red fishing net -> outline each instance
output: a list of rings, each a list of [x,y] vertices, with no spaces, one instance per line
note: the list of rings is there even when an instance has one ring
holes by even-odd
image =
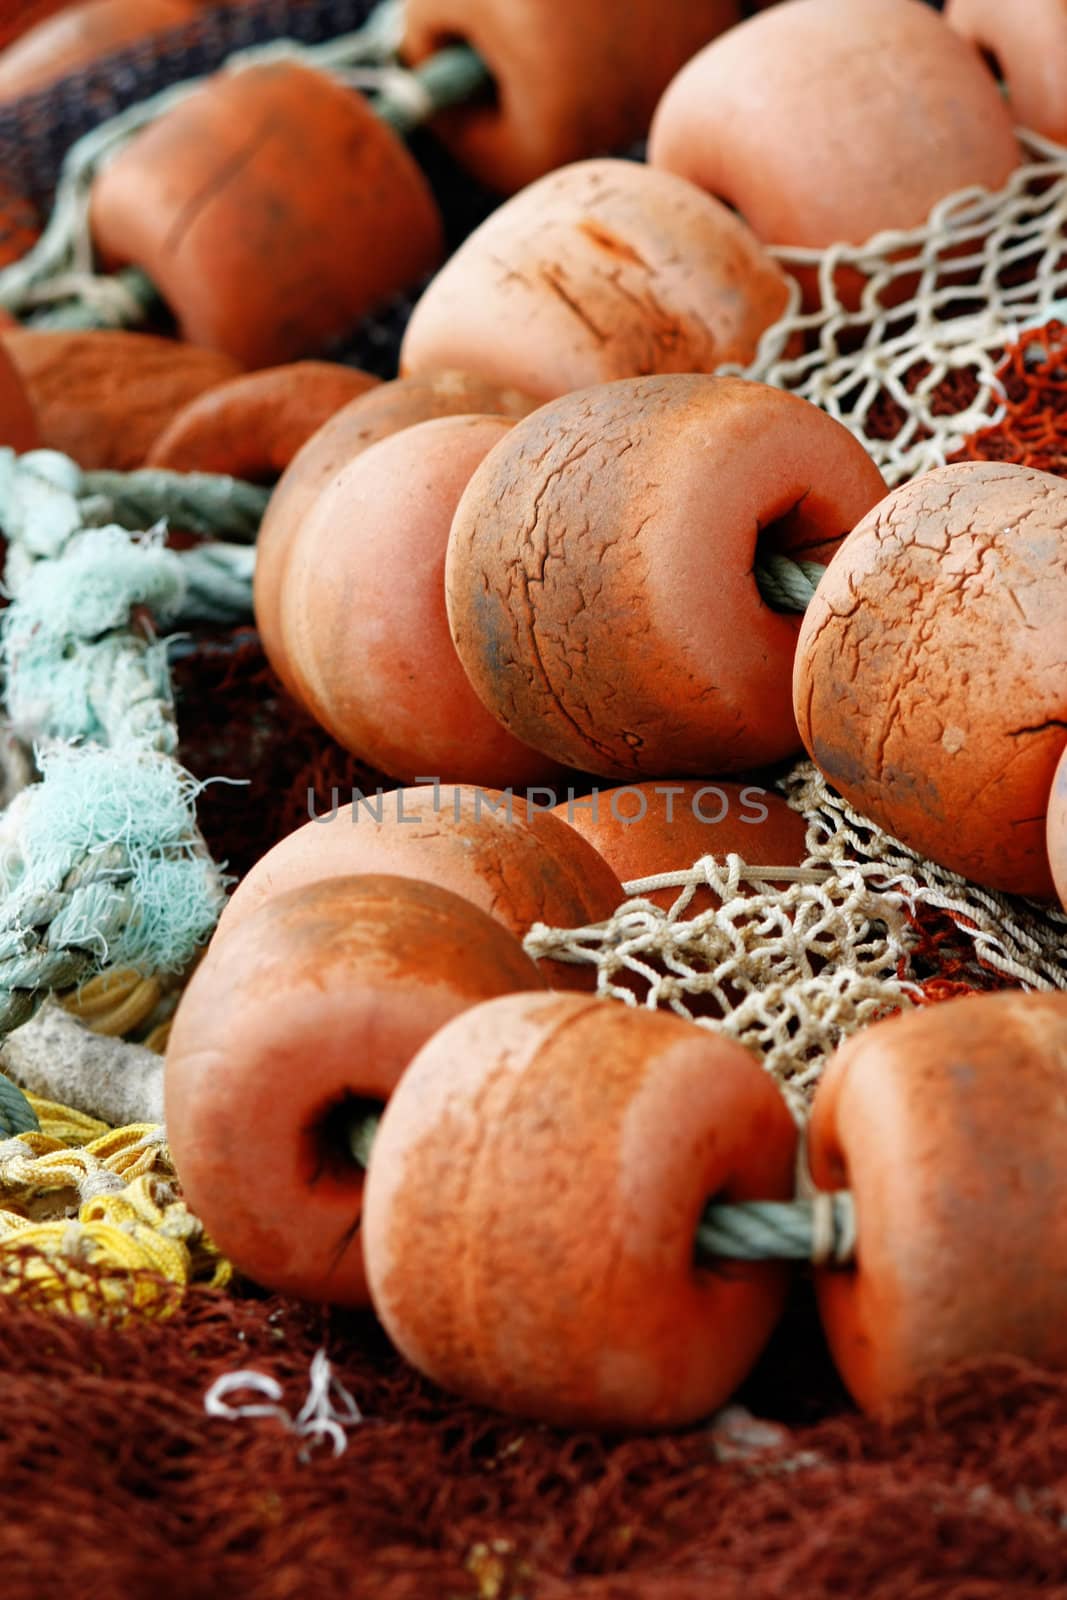
[[[149,1594],[162,1600],[239,1595],[264,1600],[317,1600],[366,1595],[378,1600],[575,1600],[698,1600],[782,1596],[978,1600],[1067,1593],[1067,1380],[1004,1361],[958,1371],[891,1420],[860,1419],[843,1410],[805,1326],[803,1300],[736,1407],[709,1425],[680,1435],[619,1441],[515,1423],[440,1396],[393,1355],[372,1322],[265,1299],[244,1300],[192,1292],[166,1322],[89,1326],[0,1305],[4,1591],[11,1600],[35,1600],[62,1590],[90,1597]],[[285,1409],[295,1415],[305,1398],[311,1359],[321,1346],[363,1414],[339,1457],[298,1437],[279,1420],[206,1417],[203,1396],[219,1376],[240,1366],[278,1379]]]

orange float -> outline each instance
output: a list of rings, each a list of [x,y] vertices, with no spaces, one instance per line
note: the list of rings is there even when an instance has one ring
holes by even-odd
[[[253,867],[235,891],[221,917],[215,939],[224,938],[267,900],[302,885],[344,874],[383,873],[417,878],[465,897],[521,939],[537,921],[555,927],[580,927],[606,920],[625,897],[617,877],[594,848],[551,812],[515,795],[467,787],[430,785],[361,798],[333,809],[284,838]],[[544,962],[542,967],[553,987],[580,987],[590,969],[558,962]]]
[[[1023,12],[1014,11],[999,0],[947,0],[944,11],[945,22],[982,51],[991,56],[1006,85],[1010,112],[1017,123],[1059,143],[1067,145],[1067,98],[1063,92],[1067,76],[1067,9],[1061,0],[1029,0]]]
[[[593,796],[568,800],[555,808],[555,814],[570,824],[607,862],[623,883],[688,869],[703,856],[725,857],[735,853],[751,866],[799,866],[807,855],[805,818],[773,793],[759,786],[710,779],[702,780],[666,780],[595,791]],[[687,906],[687,917],[715,908],[720,902],[710,889],[698,889]],[[673,907],[683,890],[671,887],[647,892],[642,896],[666,911]]]
[[[237,366],[226,356],[146,334],[121,331],[22,331],[2,333],[2,345],[17,368],[38,420],[41,445],[70,455],[83,469],[131,470],[142,467],[158,434],[192,398],[236,375]]]
[[[789,301],[788,279],[743,222],[721,204],[684,181],[633,161],[591,160],[549,174],[498,209],[467,239],[425,290],[410,319],[401,348],[401,371],[410,374],[459,365],[546,399],[612,379],[667,372],[710,372],[727,363],[746,365],[755,357],[761,334],[784,313]]]
[[[872,1411],[908,1393],[948,1364],[971,1357],[1010,1354],[1046,1367],[1067,1367],[1067,1169],[1064,1162],[1064,1086],[1067,1082],[1067,994],[1004,993],[956,1000],[877,1024],[847,1042],[833,1058],[816,1092],[809,1132],[810,1162],[819,1188],[852,1190],[857,1241],[855,1264],[816,1272],[820,1311],[835,1362],[855,1399]]]
[[[569,1427],[648,1429],[691,1423],[723,1403],[755,1362],[782,1309],[789,1274],[781,1263],[730,1263],[728,1270],[711,1270],[694,1262],[696,1228],[707,1199],[784,1198],[792,1193],[796,1133],[781,1093],[742,1047],[679,1020],[578,996],[513,996],[477,1008],[436,1034],[412,1062],[385,1112],[370,1159],[362,1221],[367,1278],[375,1309],[400,1352],[431,1379],[477,1403]]]
[[[296,454],[273,493],[257,539],[254,598],[257,625],[263,647],[275,671],[292,694],[296,690],[280,638],[280,610],[286,569],[294,536],[315,499],[346,465],[370,446],[408,426],[441,417],[469,414],[492,414],[518,418],[528,413],[536,404],[530,397],[498,388],[475,376],[453,370],[382,384],[344,406],[318,430]]]
[[[1008,462],[966,462],[932,471],[895,489],[859,523],[835,556],[804,616],[796,654],[794,700],[801,738],[818,766],[857,810],[923,855],[987,887],[1049,899],[1053,893],[1045,840],[1045,819],[1053,775],[1067,740],[1067,687],[1063,643],[1067,633],[1067,570],[1061,553],[1067,517],[1067,486],[1061,478]]]
[[[350,463],[316,501],[299,528],[288,562],[281,611],[282,647],[300,699],[337,741],[372,768],[411,783],[422,775],[446,781],[521,788],[555,775],[552,763],[511,736],[481,704],[467,680],[450,637],[444,594],[445,553],[454,509],[473,471],[512,425],[500,417],[457,417],[419,424],[377,444]]]
[[[38,428],[32,407],[18,370],[4,346],[0,342],[0,446],[22,451],[34,448],[38,442]]]
[[[24,32],[0,53],[0,104],[46,88],[105,57],[130,46],[148,36],[177,27],[194,15],[197,7],[193,0],[88,0],[85,4],[69,5]]]
[[[799,620],[765,604],[753,573],[758,548],[824,561],[856,521],[884,495],[884,483],[862,445],[820,409],[782,390],[736,378],[673,375],[627,380],[565,395],[517,424],[477,469],[458,506],[449,541],[446,577],[450,626],[465,670],[482,702],[517,738],[575,769],[621,778],[748,770],[789,755],[799,744],[788,690]]]
[[[644,135],[658,97],[675,72],[702,45],[738,20],[738,0],[632,0],[622,18],[615,0],[580,0],[561,9],[556,0],[408,0],[405,10],[404,56],[415,65],[446,45],[467,42],[481,56],[493,78],[493,95],[438,117],[431,125],[465,167],[491,188],[510,193],[566,163],[625,146]]]
[[[385,876],[335,879],[303,887],[261,906],[233,936],[212,946],[181,997],[168,1044],[164,1081],[168,1138],[188,1203],[235,1266],[257,1282],[302,1297],[358,1305],[367,1302],[360,1224],[364,1173],[350,1152],[349,1131],[360,1116],[386,1100],[417,1049],[443,1023],[479,1000],[543,985],[517,941],[468,901],[430,885]]]
[[[976,55],[928,6],[907,0],[792,0],[753,17],[701,51],[674,79],[656,111],[648,145],[652,165],[679,174],[736,208],[761,240],[769,244],[822,249],[838,241],[861,244],[883,230],[917,228],[942,197],[970,186],[998,190],[1021,160],[1010,116],[989,73]]]
[[[271,483],[278,478],[310,437],[350,401],[380,385],[376,376],[336,363],[306,361],[235,377],[198,396],[177,414],[155,442],[148,456],[148,465],[177,471],[227,474],[247,481]]]
[[[168,302],[187,340],[224,352],[246,367],[272,366],[315,352],[347,332],[381,300],[415,282],[436,264],[442,249],[441,222],[428,185],[406,148],[362,98],[320,73],[288,61],[218,74],[138,135],[97,176],[91,195],[91,226],[96,247],[109,267],[134,264],[145,271]]]
[[[1053,783],[1049,806],[1047,824],[1047,846],[1053,882],[1062,905],[1067,912],[1067,745],[1060,760]]]

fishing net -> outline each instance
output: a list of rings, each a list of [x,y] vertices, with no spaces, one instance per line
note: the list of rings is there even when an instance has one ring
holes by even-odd
[[[162,1134],[152,1125],[120,1128],[38,1101],[43,1132],[0,1142],[0,1456],[6,1513],[0,1538],[5,1594],[35,1600],[61,1582],[87,1596],[337,1596],[647,1600],[742,1596],[996,1597],[1067,1592],[1067,1380],[1002,1360],[952,1371],[894,1416],[865,1420],[850,1410],[826,1356],[805,1277],[766,1356],[729,1411],[681,1434],[620,1442],[507,1421],[439,1394],[396,1357],[373,1320],[285,1302],[232,1279],[182,1199]],[[592,964],[606,993],[692,1014],[755,1047],[801,1107],[838,1039],[890,1010],[998,987],[1067,988],[1067,919],[1053,909],[986,892],[920,858],[851,811],[806,761],[763,777],[808,819],[808,863],[790,884],[754,877],[737,857],[675,875],[676,904],[659,911],[640,892],[603,927],[530,930],[531,950]],[[816,400],[861,436],[893,483],[949,459],[1007,459],[1062,474],[1067,460],[1067,333],[1054,316],[1064,295],[1067,154],[1028,138],[1028,161],[1001,197],[953,197],[925,228],[822,260],[822,305],[770,331],[752,372]],[[182,761],[197,775],[242,778],[245,786],[211,785],[199,799],[199,822],[214,857],[237,876],[338,790],[388,785],[328,739],[277,687],[252,629],[198,629],[171,650]],[[313,42],[359,24],[369,7],[340,0],[259,1],[209,14],[0,114],[0,260],[19,254],[42,223],[64,150],[101,119],[176,80],[213,69],[231,49],[287,31]],[[66,999],[91,1024],[162,1044],[158,997],[117,984]],[[457,239],[487,205],[429,144],[419,146]],[[361,327],[345,356],[390,373],[408,308],[400,301]],[[723,902],[715,914],[692,915],[692,893],[706,884]],[[49,8],[25,4],[5,11],[2,33]],[[238,1370],[252,1376],[207,1411],[206,1398]]]

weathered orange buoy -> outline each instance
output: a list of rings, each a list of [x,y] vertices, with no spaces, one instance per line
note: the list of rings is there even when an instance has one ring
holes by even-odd
[[[297,531],[287,564],[281,610],[282,647],[300,699],[336,740],[374,769],[410,782],[423,775],[453,782],[522,787],[554,775],[554,764],[510,735],[482,705],[467,680],[450,636],[444,593],[445,556],[453,513],[471,474],[513,424],[500,417],[456,417],[418,424],[358,455],[319,496]]]
[[[38,441],[38,431],[33,409],[19,373],[4,345],[0,342],[0,446],[22,451],[34,448]]]
[[[1021,159],[1011,119],[984,64],[931,9],[912,0],[794,0],[752,18],[700,52],[675,78],[658,107],[650,133],[649,158],[653,165],[682,175],[735,207],[765,243],[822,249],[838,241],[860,244],[885,229],[911,229],[923,223],[938,199],[966,187],[1001,188]]]
[[[516,425],[477,469],[456,510],[446,564],[449,619],[460,658],[480,699],[520,740],[579,770],[620,777],[744,770],[786,756],[798,745],[788,686],[799,619],[772,610],[761,597],[753,571],[757,546],[824,561],[847,530],[885,493],[882,479],[862,446],[825,412],[789,393],[740,379],[674,375],[628,380],[564,396]]]
[[[759,786],[710,779],[702,780],[667,780],[596,791],[589,797],[571,799],[558,805],[554,811],[595,847],[623,883],[687,869],[705,855],[723,859],[735,853],[752,866],[798,866],[806,858],[806,819],[772,792]],[[687,906],[687,915],[695,916],[720,904],[710,889],[698,889]],[[683,891],[678,887],[647,891],[643,897],[669,911]]]
[[[382,299],[417,280],[436,263],[442,248],[441,222],[428,185],[404,145],[359,96],[323,75],[289,61],[219,73],[133,139],[97,177],[91,194],[92,238],[108,265],[136,263],[164,294],[188,341],[222,351],[249,367],[273,366],[315,352],[347,331]]]
[[[1062,0],[1030,0],[1022,15],[995,0],[946,0],[943,17],[950,27],[992,57],[1006,84],[1009,111],[1017,123],[1062,144],[1067,143],[1067,100],[1062,89],[1067,78],[1067,11]]]
[[[254,594],[257,628],[270,664],[292,694],[294,685],[280,638],[280,608],[286,568],[293,538],[304,516],[320,493],[349,462],[373,444],[409,426],[439,417],[467,414],[489,414],[516,417],[528,414],[536,402],[514,391],[503,391],[470,374],[448,371],[380,385],[342,408],[297,452],[272,495],[257,540]]]
[[[219,941],[265,901],[298,886],[342,874],[385,873],[417,878],[466,897],[521,939],[537,921],[555,927],[579,927],[606,920],[625,897],[617,877],[590,844],[552,813],[515,795],[472,787],[431,785],[368,796],[340,805],[281,840],[246,874],[222,914],[216,936]],[[580,987],[590,968],[547,961],[542,967],[554,987]]]
[[[228,474],[246,481],[271,483],[278,478],[305,443],[326,422],[352,400],[380,385],[378,379],[369,373],[331,362],[304,361],[235,377],[196,397],[174,417],[153,445],[147,464],[177,471]]]
[[[41,445],[70,455],[84,469],[132,470],[142,466],[158,434],[193,397],[234,376],[238,369],[229,357],[145,334],[121,331],[22,331],[2,333],[3,346],[17,368],[37,417]]]
[[[473,46],[488,67],[494,82],[493,95],[437,117],[432,126],[466,168],[491,187],[510,193],[566,163],[625,146],[644,134],[658,97],[675,72],[702,45],[738,20],[738,0],[631,0],[623,20],[613,0],[588,0],[562,9],[554,0],[407,0],[403,54],[414,64],[459,39]]]
[[[438,1033],[413,1061],[385,1113],[370,1159],[364,1207],[364,1248],[372,1303],[400,1352],[432,1380],[480,1404],[566,1426],[638,1429],[677,1426],[706,1415],[725,1400],[754,1363],[782,1309],[788,1273],[780,1263],[733,1263],[714,1271],[694,1264],[696,1226],[707,1199],[783,1198],[792,1192],[796,1131],[777,1087],[741,1047],[678,1019],[573,996],[515,996],[480,1007]]]
[[[179,1002],[167,1049],[165,1085],[168,1138],[187,1201],[237,1269],[259,1283],[297,1296],[358,1305],[367,1302],[360,1229],[363,1177],[346,1140],[354,1119],[387,1099],[415,1051],[440,1025],[480,999],[541,986],[541,978],[518,944],[495,921],[461,897],[409,878],[342,878],[311,884],[262,904],[228,939],[213,942]]]
[[[45,89],[65,77],[152,34],[179,26],[196,12],[194,0],[88,0],[84,4],[68,5],[24,32],[0,53],[0,104]]]
[[[550,174],[497,209],[465,242],[425,290],[410,319],[401,348],[401,370],[410,375],[458,364],[546,399],[612,379],[662,372],[709,372],[726,363],[746,364],[754,358],[762,332],[781,316],[789,301],[788,280],[745,225],[722,204],[680,179],[633,162],[593,159]]]
[[[1067,486],[1060,478],[1011,463],[967,462],[933,471],[896,489],[860,522],[835,557],[804,617],[796,657],[794,699],[801,738],[822,771],[857,809],[923,855],[986,886],[1020,894],[1050,897],[1053,891],[1045,845],[1045,818],[1053,774],[1067,739],[1067,685],[1062,646],[1067,630],[1067,572],[1061,552],[1067,519]]]
[[[1054,1369],[1067,1366],[1067,1182],[1063,1157],[1067,1076],[1067,994],[1006,993],[963,998],[878,1024],[848,1041],[834,1056],[816,1093],[809,1133],[811,1168],[819,1188],[852,1190],[858,1245],[853,1267],[819,1269],[817,1283],[821,1314],[834,1359],[850,1391],[865,1409],[875,1409],[907,1393],[952,1361],[1008,1353]]]
[[[1057,768],[1050,798],[1047,823],[1047,846],[1053,882],[1063,907],[1067,911],[1067,745]]]

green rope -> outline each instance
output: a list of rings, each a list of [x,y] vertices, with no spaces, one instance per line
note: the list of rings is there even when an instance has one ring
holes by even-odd
[[[412,70],[399,68],[385,79],[373,103],[374,112],[400,135],[408,135],[439,113],[459,104],[467,103],[492,88],[492,79],[482,58],[467,45],[455,45],[443,49]]]
[[[270,497],[270,490],[223,475],[178,472],[161,469],[141,469],[133,472],[91,471],[84,474],[77,494],[84,527],[115,523],[127,529],[145,529],[162,520],[196,535],[254,541]]]
[[[783,1202],[759,1201],[709,1204],[698,1223],[695,1247],[698,1260],[706,1262],[718,1259],[749,1260],[850,1260],[854,1252],[855,1232],[854,1209],[850,1192],[841,1192]]]
[[[111,964],[156,972],[181,969],[211,934],[225,898],[225,884],[198,831],[194,804],[202,786],[174,759],[177,737],[166,645],[131,617],[144,606],[163,624],[204,619],[234,621],[250,615],[254,549],[244,544],[205,544],[181,553],[164,548],[161,522],[168,515],[250,537],[267,492],[229,479],[167,473],[87,474],[58,452],[12,453],[0,450],[0,522],[9,544],[5,583],[12,602],[0,620],[0,657],[8,717],[23,740],[37,740],[41,781],[21,790],[0,818],[0,1037],[29,1019],[47,993],[79,984]],[[106,508],[136,523],[150,515],[157,524],[149,533],[84,523]]]
[[[824,565],[795,559],[783,554],[761,553],[755,568],[755,578],[762,597],[771,608],[778,611],[801,613],[806,610],[826,569]]]
[[[28,1099],[10,1079],[0,1075],[0,1139],[5,1139],[26,1131],[38,1131],[39,1121]]]
[[[695,1264],[707,1268],[722,1260],[751,1261],[799,1260],[845,1264],[853,1259],[855,1251],[855,1214],[851,1192],[822,1192],[786,1201],[708,1202],[700,1218],[694,1241]],[[348,1130],[347,1146],[356,1164],[366,1171],[380,1124],[379,1114],[361,1114],[353,1120]]]

